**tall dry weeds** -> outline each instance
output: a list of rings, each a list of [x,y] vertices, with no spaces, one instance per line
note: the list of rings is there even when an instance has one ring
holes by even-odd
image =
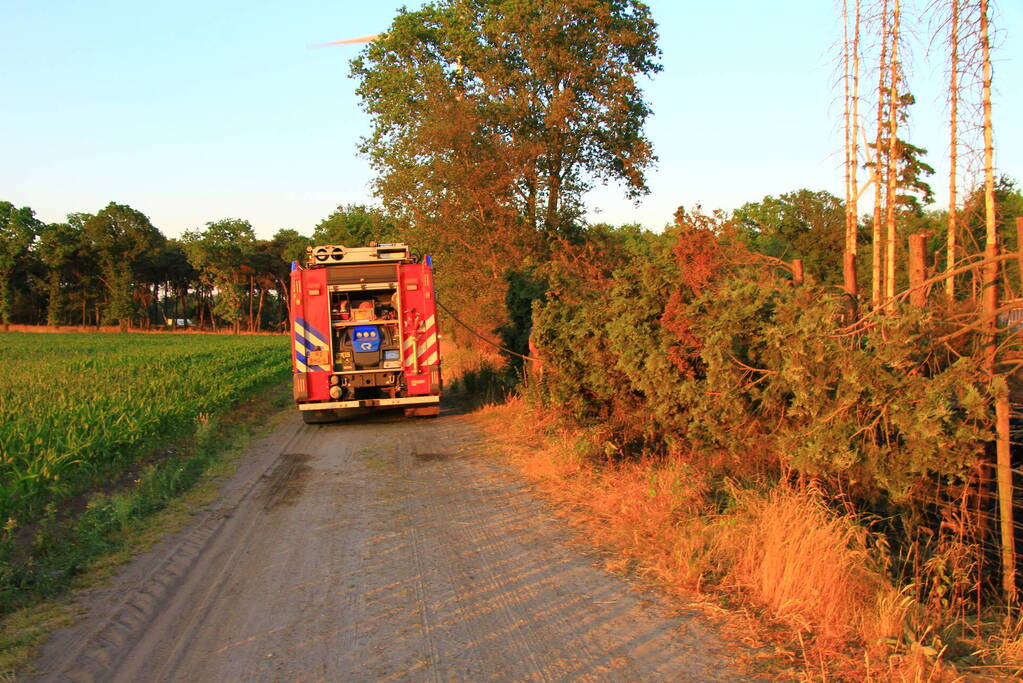
[[[833,649],[851,641],[892,637],[901,633],[902,621],[881,597],[887,584],[873,566],[868,552],[867,531],[854,520],[830,511],[815,488],[780,486],[765,493],[738,490],[733,493],[737,503],[729,533],[721,534],[717,540],[724,548],[723,553],[734,552],[734,560],[728,576],[729,581],[747,591],[755,601],[769,608],[774,615],[797,630],[812,634],[819,649]],[[886,614],[883,622],[877,618],[882,611]]]
[[[529,413],[522,399],[514,398],[504,405],[487,407],[475,414],[517,466],[542,493],[562,508],[572,523],[585,530],[587,540],[613,552],[607,566],[650,578],[671,592],[684,593],[724,591],[759,606],[793,630],[792,642],[803,639],[806,658],[825,663],[825,670],[859,671],[850,678],[865,675],[869,665],[875,680],[910,680],[925,668],[927,660],[907,652],[893,659],[890,644],[901,639],[916,605],[911,595],[897,590],[884,578],[880,562],[871,556],[868,533],[855,519],[832,512],[813,488],[778,487],[765,493],[732,487],[723,490],[690,454],[676,453],[666,458],[625,459],[607,442],[601,440],[600,430],[567,429]],[[855,654],[857,644],[868,652],[864,660]]]

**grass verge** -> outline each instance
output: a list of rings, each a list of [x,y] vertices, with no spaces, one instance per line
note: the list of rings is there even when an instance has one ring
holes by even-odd
[[[984,641],[955,641],[916,599],[912,587],[899,585],[886,573],[886,547],[861,519],[836,511],[811,484],[789,485],[765,481],[740,483],[712,478],[701,462],[705,454],[679,452],[663,458],[625,458],[599,439],[599,432],[551,423],[544,415],[533,414],[522,399],[512,398],[505,404],[488,406],[472,414],[502,453],[596,545],[610,552],[606,567],[646,579],[673,595],[703,603],[711,613],[727,608],[726,630],[751,647],[743,662],[749,672],[796,680],[933,682],[1019,680],[1023,624],[995,624]]]
[[[80,611],[68,590],[91,587],[112,575],[120,565],[148,549],[164,535],[182,527],[200,507],[214,499],[221,479],[234,471],[236,461],[254,437],[267,433],[278,421],[270,419],[291,405],[290,386],[278,385],[218,417],[201,417],[192,435],[175,440],[161,459],[146,466],[122,488],[93,494],[81,513],[69,518],[50,513],[33,531],[30,548],[8,558],[0,567],[7,608],[0,618],[0,681],[22,668],[51,631],[74,621]]]

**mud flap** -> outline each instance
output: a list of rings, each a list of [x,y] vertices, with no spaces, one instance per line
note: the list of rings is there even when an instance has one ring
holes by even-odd
[[[308,399],[308,386],[306,374],[307,373],[301,372],[293,374],[293,397],[295,401],[303,401]]]

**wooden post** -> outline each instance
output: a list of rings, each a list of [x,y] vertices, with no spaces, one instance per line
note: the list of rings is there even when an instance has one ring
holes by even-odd
[[[843,275],[846,298],[846,310],[844,324],[849,325],[856,321],[858,317],[858,286],[856,268],[856,254],[848,251],[843,254]]]
[[[804,276],[803,263],[802,259],[794,259],[791,263],[793,285],[801,285],[804,280]]]
[[[858,292],[858,285],[856,269],[856,254],[848,251],[843,253],[843,274],[844,286],[846,293],[855,298]]]
[[[995,397],[996,437],[996,474],[1000,524],[1003,589],[1006,601],[1013,605],[1017,598],[1015,582],[1015,548],[1012,499],[1013,487],[1010,446],[1009,421],[1009,404],[1007,388],[1002,386]],[[986,250],[987,262],[984,267],[984,289],[982,293],[983,311],[986,318],[986,338],[984,352],[984,363],[990,382],[995,379],[997,322],[994,316],[999,304],[998,274],[999,268],[996,259],[1000,252],[999,245],[989,238]]]
[[[1021,292],[1023,292],[1023,217],[1016,217],[1015,221],[1017,236],[1017,248],[1019,264],[1019,275],[1021,282]]]
[[[910,301],[913,306],[923,307],[926,303],[927,292],[921,285],[926,279],[926,260],[925,256],[926,236],[922,234],[910,234],[909,239],[909,273]]]
[[[1015,551],[1013,502],[1013,474],[1011,466],[1010,439],[1010,411],[1008,391],[1003,387],[996,398],[996,465],[1000,520],[1002,567],[1003,588],[1007,601],[1011,604],[1015,604],[1017,600],[1015,573],[1016,562]]]

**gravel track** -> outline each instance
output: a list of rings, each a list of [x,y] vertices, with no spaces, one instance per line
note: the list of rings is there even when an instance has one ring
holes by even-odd
[[[728,681],[744,679],[731,663],[735,645],[722,640],[699,615],[680,615],[659,598],[599,569],[597,558],[580,550],[569,529],[502,463],[487,456],[478,430],[465,416],[446,414],[432,420],[381,415],[330,425],[304,425],[296,412],[250,450],[217,499],[184,528],[126,566],[111,583],[82,596],[89,616],[52,636],[35,663],[38,681],[564,681]]]

